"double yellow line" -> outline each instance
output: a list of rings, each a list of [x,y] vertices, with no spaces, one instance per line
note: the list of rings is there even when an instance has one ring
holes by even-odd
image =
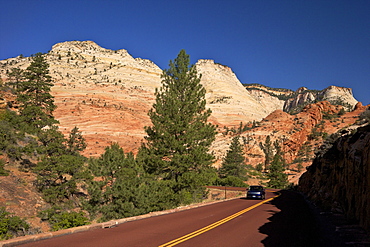
[[[174,246],[188,240],[206,232],[231,220],[255,208],[274,199],[279,196],[280,196],[280,194],[278,195],[273,197],[265,200],[252,206],[238,212],[221,220],[214,223],[198,230],[186,235],[171,241],[159,246],[160,247],[167,247]]]

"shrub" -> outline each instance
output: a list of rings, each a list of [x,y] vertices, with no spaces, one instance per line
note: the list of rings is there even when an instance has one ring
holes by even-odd
[[[257,171],[262,172],[263,168],[263,164],[261,163],[257,164],[257,166],[255,168]]]
[[[360,116],[360,119],[366,121],[368,123],[370,123],[370,108],[367,109],[367,110],[363,112]]]
[[[62,212],[59,207],[55,207],[39,212],[38,216],[43,220],[48,220],[50,224],[53,231],[57,231],[62,229],[66,229],[79,226],[85,225],[89,223],[88,219],[85,217],[83,212]]]
[[[11,216],[11,213],[7,212],[4,207],[0,207],[0,240],[4,240],[17,236],[25,235],[25,233],[30,227],[27,222],[26,222],[17,216]]]
[[[228,176],[225,178],[220,178],[216,180],[216,185],[221,186],[241,187],[247,187],[247,186],[241,178],[233,176]]]
[[[4,168],[5,163],[3,159],[0,159],[0,176],[8,176],[9,174],[10,173],[6,170]]]

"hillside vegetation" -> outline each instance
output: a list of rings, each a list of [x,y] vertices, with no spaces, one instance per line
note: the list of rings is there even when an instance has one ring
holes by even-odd
[[[352,109],[325,100],[306,105],[296,113],[273,110],[260,120],[242,121],[235,125],[238,114],[233,114],[233,121],[225,122],[229,113],[226,109],[233,108],[244,97],[257,102],[241,85],[237,84],[240,96],[210,96],[207,90],[212,91],[211,79],[215,76],[209,74],[215,64],[209,61],[202,61],[194,65],[189,65],[189,57],[183,50],[162,74],[161,86],[150,95],[144,85],[151,84],[142,80],[142,86],[124,87],[125,77],[112,79],[108,76],[104,77],[104,83],[96,81],[106,69],[104,59],[94,55],[83,57],[69,51],[69,44],[60,44],[58,49],[65,53],[37,54],[29,58],[17,58],[30,61],[27,67],[17,66],[18,62],[6,61],[6,75],[1,82],[2,99],[0,117],[0,170],[2,199],[0,205],[5,207],[1,217],[6,222],[11,222],[3,228],[2,238],[68,228],[93,222],[128,217],[203,201],[207,196],[206,185],[236,186],[240,187],[258,183],[274,188],[285,188],[290,182],[296,183],[304,168],[310,164],[321,143],[339,130],[355,124],[366,108],[359,103]],[[76,73],[60,74],[60,78],[56,80],[57,64],[66,62],[76,70],[91,69],[79,61],[88,58],[98,67],[85,78],[87,84],[82,84]],[[122,56],[134,66],[139,62],[142,71],[131,67],[128,71],[151,74],[143,69],[159,72],[158,68],[148,61],[130,58],[126,51],[102,51],[104,55],[116,57]],[[217,65],[217,70],[234,83],[236,78],[226,66]],[[117,65],[107,60],[111,70],[119,66],[127,69],[128,65]],[[83,49],[99,49],[94,44],[84,43]],[[59,61],[49,65],[50,54]],[[200,77],[198,69],[202,70],[206,76]],[[112,123],[117,123],[114,128],[107,127]],[[87,83],[93,78],[93,86]],[[216,100],[212,103],[207,103],[208,99]],[[281,89],[282,94],[291,92]],[[142,78],[136,74],[131,78]]]

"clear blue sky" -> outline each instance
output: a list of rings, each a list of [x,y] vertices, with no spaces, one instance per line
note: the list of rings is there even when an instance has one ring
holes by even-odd
[[[40,52],[47,52],[55,43],[73,40],[91,40],[108,49],[127,49],[132,56],[150,59],[163,69],[168,67],[169,60],[175,58],[181,49],[185,49],[194,63],[199,59],[213,59],[217,62],[231,67],[242,83],[260,83],[271,87],[286,88],[294,90],[304,85],[310,89],[323,89],[332,85],[352,88],[355,98],[365,104],[370,104],[370,0],[202,0],[127,0],[0,0],[0,60],[21,55],[27,56]]]

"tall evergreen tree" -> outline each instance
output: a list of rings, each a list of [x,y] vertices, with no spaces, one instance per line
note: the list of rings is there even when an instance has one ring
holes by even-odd
[[[243,153],[243,147],[240,143],[239,140],[239,136],[232,137],[232,141],[224,159],[220,171],[221,177],[234,176],[242,179],[246,179],[246,166],[244,162],[245,160]]]
[[[10,72],[8,70],[7,74],[8,78],[8,82],[5,84],[11,88],[16,90],[21,83],[24,79],[24,75],[23,74],[24,72],[25,71],[19,68],[12,68]]]
[[[281,147],[279,146],[278,142],[275,142],[274,144],[276,151],[275,155],[273,157],[271,164],[269,168],[269,172],[267,176],[270,179],[268,183],[268,186],[272,188],[281,189],[285,188],[288,184],[288,178],[287,174],[284,173],[285,169],[285,161],[282,155]]]
[[[141,153],[147,155],[144,162],[145,166],[147,172],[158,175],[162,179],[175,181],[176,185],[174,189],[175,193],[183,193],[184,197],[196,198],[198,191],[201,195],[204,192],[201,186],[209,183],[210,179],[215,179],[215,171],[210,167],[214,158],[209,152],[209,148],[215,138],[216,131],[214,126],[206,122],[212,111],[206,108],[205,91],[204,87],[200,84],[200,78],[194,65],[190,66],[190,59],[185,50],[181,50],[174,62],[170,61],[169,65],[169,69],[163,71],[162,78],[162,87],[155,92],[156,97],[156,101],[152,109],[148,112],[153,125],[145,128],[147,144],[142,146]]]
[[[66,143],[66,147],[68,152],[71,154],[80,154],[78,153],[84,150],[85,150],[86,146],[87,146],[84,138],[78,128],[75,126],[72,130]]]
[[[265,160],[264,165],[265,165],[264,169],[266,172],[269,168],[269,166],[273,157],[273,150],[274,148],[272,143],[271,140],[270,136],[268,135],[265,140],[265,143],[260,142],[259,147],[260,145],[260,149],[261,148],[265,155]]]
[[[137,186],[135,179],[137,179],[140,171],[131,153],[125,154],[122,148],[116,143],[115,143],[105,149],[105,153],[101,155],[98,159],[92,158],[89,161],[89,169],[95,179],[90,182],[88,189],[90,197],[86,208],[93,214],[102,212],[104,220],[116,218],[121,218],[134,215],[132,201],[129,199],[135,196],[134,190]]]
[[[67,140],[55,125],[50,128],[39,132],[39,140],[40,144],[36,149],[41,157],[41,161],[38,162],[34,170],[37,174],[37,187],[43,194],[45,200],[53,204],[59,204],[76,198],[75,202],[78,203],[76,196],[79,192],[78,185],[89,178],[84,165],[86,158],[79,153],[85,149],[85,141],[78,129],[74,128]],[[80,140],[76,141],[75,136],[80,136]]]
[[[26,132],[33,133],[38,133],[43,127],[52,125],[59,122],[53,117],[53,112],[56,107],[54,103],[53,97],[50,93],[52,85],[53,86],[51,77],[48,69],[49,65],[41,53],[37,53],[32,58],[32,62],[23,73],[17,71],[17,74],[23,75],[23,79],[16,78],[18,79],[16,87],[17,91],[17,100],[20,104],[20,113],[23,125],[25,123]]]
[[[105,153],[101,155],[97,160],[93,158],[89,160],[89,168],[92,174],[97,179],[91,180],[88,189],[90,198],[85,205],[87,210],[93,215],[97,214],[101,214],[101,220],[107,220],[120,218],[143,214],[150,212],[172,208],[176,205],[176,196],[171,189],[169,181],[160,180],[156,180],[151,176],[145,175],[143,169],[136,161],[132,153],[125,154],[121,147],[116,143],[106,148]]]

